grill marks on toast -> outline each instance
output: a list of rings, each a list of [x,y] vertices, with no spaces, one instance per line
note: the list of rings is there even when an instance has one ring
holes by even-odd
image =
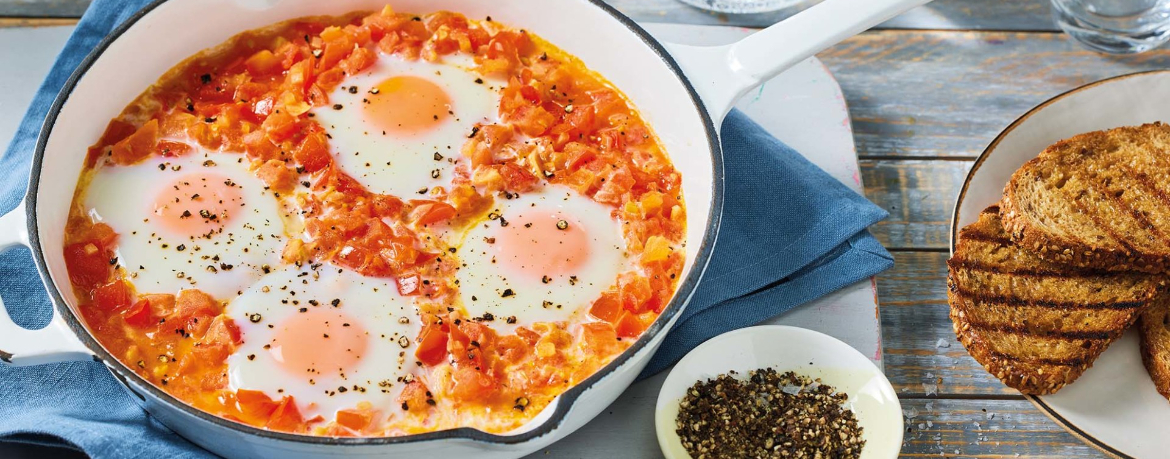
[[[954,255],[948,262],[948,298],[956,334],[972,356],[1004,383],[1025,393],[1036,394],[1052,393],[1078,377],[1130,325],[1160,291],[1161,281],[1147,274],[1115,272],[1098,269],[1074,269],[1046,260],[1011,242],[1003,229],[998,206],[993,206],[983,211],[978,220],[961,231]]]
[[[1002,213],[1005,226],[1013,240],[1044,258],[1083,268],[1160,273],[1170,270],[1170,233],[1164,230],[1170,223],[1170,163],[1165,156],[1170,149],[1170,126],[1155,123],[1136,127],[1126,127],[1083,134],[1055,143],[1015,172],[1005,188]]]

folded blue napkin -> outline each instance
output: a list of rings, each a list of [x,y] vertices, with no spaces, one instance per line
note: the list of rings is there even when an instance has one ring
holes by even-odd
[[[893,266],[893,259],[865,229],[888,215],[768,134],[740,112],[730,114],[722,129],[727,183],[723,225],[708,271],[690,304],[642,376],[652,375],[672,364],[696,345],[722,332],[754,324]],[[118,385],[114,378],[98,362],[76,362],[32,367],[0,367],[0,440],[60,446],[85,452],[93,458],[190,458],[211,456],[145,414]],[[150,0],[95,0],[82,18],[35,97],[4,157],[0,158],[0,211],[13,210],[23,196],[37,134],[52,100],[85,55],[107,34]],[[0,253],[0,293],[16,323],[32,328],[46,325],[51,315],[49,303],[26,249]]]

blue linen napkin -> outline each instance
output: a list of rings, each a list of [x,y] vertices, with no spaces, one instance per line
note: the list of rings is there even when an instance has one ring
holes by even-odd
[[[722,332],[751,325],[891,267],[894,260],[865,229],[888,215],[769,135],[740,112],[731,113],[722,128],[726,168],[726,202],[721,233],[707,273],[689,305],[641,377],[661,371],[698,344]],[[193,458],[213,456],[178,436],[140,409],[99,362],[75,362],[31,367],[0,367],[0,440],[68,447],[98,458]],[[15,208],[25,191],[31,156],[42,121],[56,94],[83,58],[103,37],[151,0],[95,0],[82,18],[35,97],[4,157],[0,157],[0,212]],[[49,303],[26,249],[0,253],[0,292],[14,321],[31,329],[46,325],[51,315]]]

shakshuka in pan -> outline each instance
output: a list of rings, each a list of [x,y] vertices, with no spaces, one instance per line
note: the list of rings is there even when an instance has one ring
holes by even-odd
[[[685,210],[679,176],[652,130],[622,93],[576,59],[532,34],[491,20],[444,12],[419,16],[386,9],[378,12],[298,19],[246,32],[180,63],[127,105],[90,149],[76,189],[66,230],[65,259],[83,319],[100,342],[125,365],[176,398],[221,417],[277,431],[326,436],[394,436],[461,427],[504,433],[527,422],[557,396],[621,354],[657,317],[673,295],[684,262]]]

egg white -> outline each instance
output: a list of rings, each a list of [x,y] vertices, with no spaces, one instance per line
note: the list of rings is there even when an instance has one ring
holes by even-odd
[[[493,327],[506,330],[516,326],[544,322],[568,321],[576,312],[584,310],[607,289],[616,283],[616,275],[629,265],[619,223],[611,214],[612,209],[566,187],[555,185],[546,185],[536,191],[513,195],[512,199],[498,198],[489,217],[471,227],[463,236],[457,252],[462,265],[457,273],[461,302],[471,317],[481,317],[489,313],[497,319]],[[498,246],[503,221],[516,221],[529,212],[565,214],[582,225],[588,239],[588,259],[576,271],[559,274],[549,273],[547,281],[509,269],[509,263],[515,263]],[[556,243],[552,241],[534,241],[539,245]],[[513,324],[506,324],[509,317],[517,318]]]
[[[467,59],[447,56],[445,63],[433,63],[421,60],[408,61],[392,55],[381,54],[373,67],[344,80],[329,96],[329,104],[314,108],[310,113],[330,136],[331,150],[339,167],[370,191],[402,197],[417,196],[420,191],[450,182],[452,170],[461,159],[461,149],[475,125],[498,122],[498,115],[500,82],[484,78],[468,70]],[[371,96],[369,90],[388,78],[403,75],[425,78],[443,88],[451,100],[451,115],[430,131],[408,136],[400,136],[369,123],[363,116],[363,100]]]
[[[264,183],[249,172],[243,155],[208,151],[194,146],[194,151],[179,157],[151,157],[137,164],[127,166],[103,165],[98,167],[85,193],[84,203],[91,218],[109,225],[118,234],[116,260],[140,292],[159,293],[176,293],[182,289],[197,288],[217,298],[224,299],[237,294],[262,276],[264,266],[278,264],[285,241],[281,207],[277,199]],[[176,234],[152,220],[156,198],[175,180],[194,171],[213,173],[230,179],[242,196],[243,206],[235,210],[221,232],[197,237]]]
[[[414,357],[416,336],[422,326],[410,299],[399,295],[394,280],[366,277],[332,265],[286,266],[266,276],[226,306],[226,314],[239,326],[243,342],[228,359],[229,383],[232,389],[261,390],[274,400],[291,394],[305,418],[320,415],[332,421],[337,410],[356,407],[360,401],[370,402],[374,408],[386,412],[397,408],[395,400],[404,385],[401,379],[417,367]],[[353,367],[331,375],[292,375],[275,360],[271,347],[266,349],[284,322],[300,312],[301,308],[338,310],[362,325],[368,336],[366,351]]]

